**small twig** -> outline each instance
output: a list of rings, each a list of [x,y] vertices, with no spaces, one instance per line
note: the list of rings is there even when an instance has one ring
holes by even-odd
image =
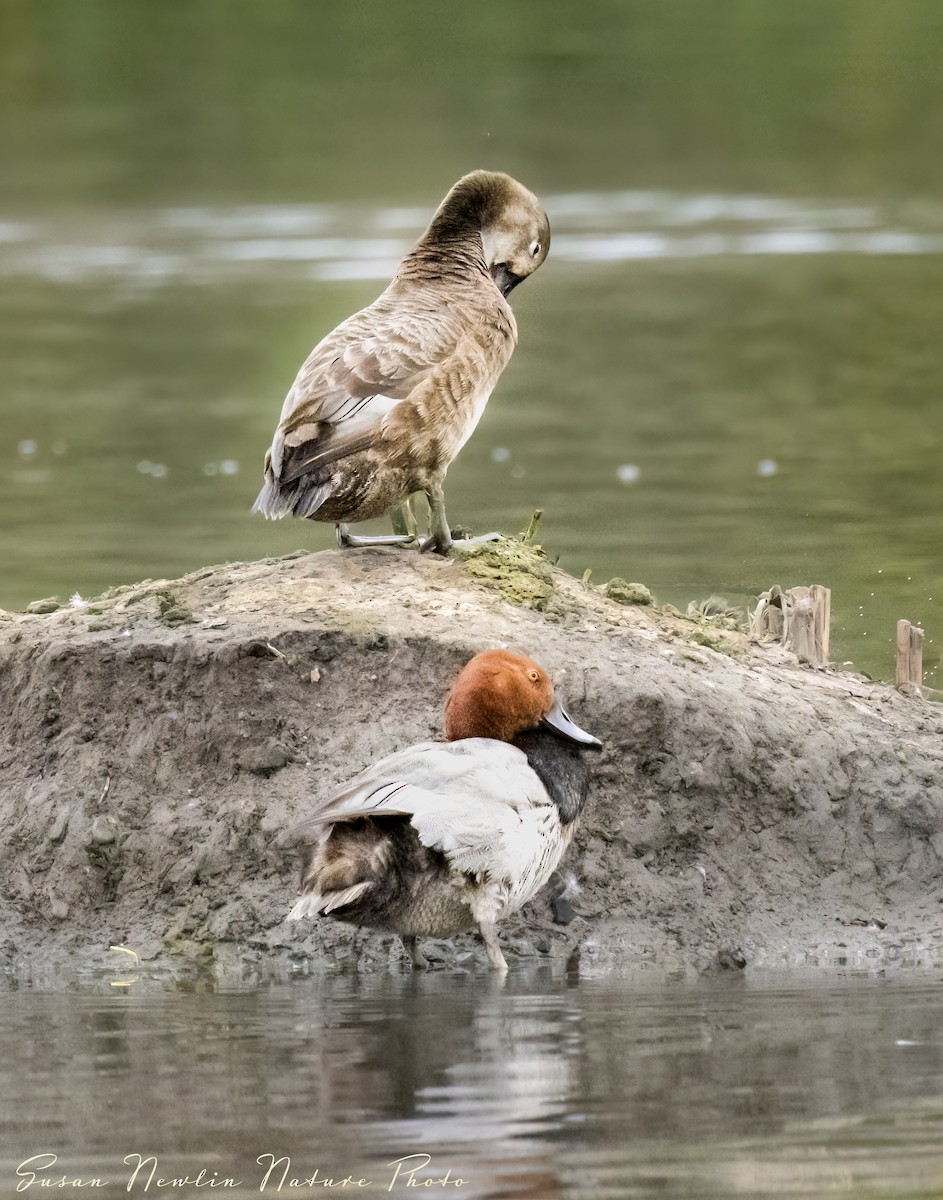
[[[106,778],[104,785],[98,800],[98,805],[101,805],[109,794],[111,782],[110,773]]]
[[[140,957],[136,951],[122,945],[113,945],[108,948],[112,951],[122,952],[132,957],[133,961],[132,965],[134,969],[140,969]],[[130,987],[137,982],[136,978],[115,980],[110,981],[110,986],[115,987]]]
[[[140,961],[140,955],[135,951],[122,945],[113,945],[109,947],[110,950],[124,953],[130,956],[134,959],[134,966],[138,968]]]
[[[530,544],[536,535],[538,527],[543,515],[543,510],[538,507],[534,512],[527,527],[520,536],[520,541],[524,544]]]
[[[271,652],[274,657],[281,659],[285,659],[286,655],[273,645],[266,642],[265,645],[267,649]]]

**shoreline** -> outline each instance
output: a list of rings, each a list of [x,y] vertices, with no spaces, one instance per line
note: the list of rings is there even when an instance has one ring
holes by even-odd
[[[603,739],[587,808],[563,869],[577,879],[573,921],[557,924],[547,892],[499,928],[512,971],[540,963],[568,977],[839,965],[877,971],[893,965],[936,966],[943,960],[943,709],[850,673],[802,668],[784,649],[650,605],[624,604],[552,567],[538,549],[509,541],[459,561],[388,548],[307,554],[206,568],[187,576],[114,589],[78,608],[0,616],[0,819],[4,907],[0,923],[0,967],[19,980],[117,960],[113,945],[136,951],[143,970],[187,966],[226,977],[238,962],[263,973],[404,969],[397,939],[324,920],[302,927],[282,923],[296,893],[298,868],[282,832],[373,759],[413,742],[442,736],[442,705],[454,675],[475,651],[502,645],[528,653],[550,670],[575,717]],[[426,943],[435,967],[483,970],[483,955],[472,936]]]

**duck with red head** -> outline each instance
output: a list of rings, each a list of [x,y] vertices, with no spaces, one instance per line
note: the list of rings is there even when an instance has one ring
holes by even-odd
[[[346,922],[400,933],[414,966],[426,965],[415,939],[425,936],[447,937],[477,927],[493,969],[508,971],[496,932],[496,921],[526,904],[546,884],[569,844],[588,792],[589,772],[581,751],[601,743],[572,722],[556,699],[548,673],[529,658],[502,650],[475,655],[456,679],[446,706],[446,743],[422,743],[386,757],[353,780],[300,829],[308,836],[301,897],[288,916],[294,919],[328,913]]]

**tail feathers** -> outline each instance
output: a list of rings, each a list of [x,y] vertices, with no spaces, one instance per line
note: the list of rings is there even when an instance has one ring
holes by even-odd
[[[304,477],[282,486],[272,476],[268,476],[253,506],[252,512],[260,514],[271,520],[277,520],[289,515],[301,518],[312,517],[334,491],[333,481],[318,483]]]
[[[373,884],[369,879],[341,890],[328,892],[323,895],[317,892],[310,892],[301,896],[288,914],[286,919],[294,921],[329,913],[336,909],[341,908],[356,901]]]
[[[301,896],[284,919],[291,921],[297,921],[316,916],[320,914],[321,898],[316,892]]]
[[[372,881],[367,880],[339,891],[328,893],[323,899],[323,912],[327,913],[353,903],[362,896],[364,892],[372,886]]]
[[[290,513],[292,508],[292,498],[281,490],[273,478],[267,476],[265,483],[254,503],[251,513],[258,513],[272,520],[280,519]]]

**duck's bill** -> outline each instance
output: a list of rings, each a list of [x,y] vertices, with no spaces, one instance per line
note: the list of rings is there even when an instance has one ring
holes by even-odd
[[[568,716],[559,701],[555,701],[553,706],[547,714],[542,718],[541,725],[567,739],[579,744],[599,748],[602,744],[597,738],[578,727]]]
[[[506,263],[499,263],[494,265],[489,269],[496,285],[501,292],[503,296],[507,297],[513,288],[522,281],[524,277],[517,275],[511,271]]]

